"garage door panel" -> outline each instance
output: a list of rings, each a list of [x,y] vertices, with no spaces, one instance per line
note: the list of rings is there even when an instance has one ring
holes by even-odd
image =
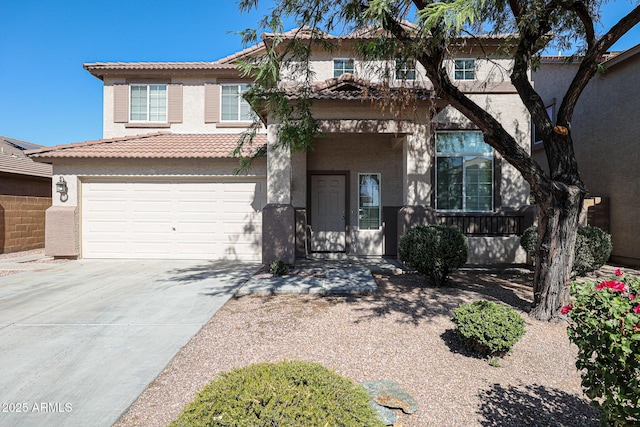
[[[83,226],[83,231],[90,233],[98,238],[101,234],[107,236],[112,233],[126,233],[128,229],[128,225],[126,221],[110,221],[107,220],[103,221],[91,221],[87,223]]]
[[[83,256],[90,258],[139,258],[259,260],[261,255],[261,209],[266,203],[266,186],[264,178],[253,181],[216,179],[212,177],[211,181],[172,180],[119,182],[110,180],[83,182],[82,211]]]
[[[139,200],[135,200],[135,198],[131,204],[132,212],[137,213],[144,212],[145,214],[157,212],[164,213],[172,209],[172,201]]]
[[[103,213],[118,212],[126,212],[128,209],[126,204],[127,200],[125,199],[116,199],[112,200],[93,200],[88,204],[87,208],[87,212],[93,212],[97,214]]]

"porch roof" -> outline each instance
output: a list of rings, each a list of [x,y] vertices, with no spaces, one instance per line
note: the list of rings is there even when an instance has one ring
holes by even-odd
[[[167,132],[155,133],[89,141],[36,149],[27,151],[26,154],[38,161],[45,161],[49,159],[72,158],[142,158],[153,159],[204,158],[231,158],[241,136],[237,133],[217,134],[175,134]],[[252,146],[245,149],[242,155],[250,155],[266,147],[266,134],[256,134]]]

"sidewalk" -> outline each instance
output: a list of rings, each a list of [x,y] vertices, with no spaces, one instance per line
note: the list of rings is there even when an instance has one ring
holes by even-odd
[[[236,295],[297,293],[298,294],[368,294],[376,292],[378,288],[372,274],[376,273],[391,274],[401,274],[405,268],[394,259],[380,258],[365,258],[345,256],[339,258],[325,259],[317,257],[296,260],[295,266],[290,268],[287,275],[275,278],[268,273],[256,273],[237,291]]]

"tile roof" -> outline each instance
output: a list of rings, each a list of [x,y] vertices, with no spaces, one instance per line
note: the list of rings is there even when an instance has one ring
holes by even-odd
[[[156,73],[160,72],[181,73],[196,73],[198,74],[215,72],[222,73],[231,71],[236,72],[236,68],[234,64],[230,63],[208,62],[96,62],[96,63],[84,63],[82,67],[93,75],[101,79],[108,74],[127,74],[145,72]]]
[[[331,78],[319,83],[315,84],[311,87],[310,99],[350,100],[375,99],[385,98],[400,94],[401,91],[407,90],[413,93],[417,99],[427,99],[430,95],[430,90],[425,87],[385,87],[347,73],[335,78]],[[287,99],[297,99],[299,96],[299,88],[295,87],[286,87],[285,91]]]
[[[4,142],[10,144],[19,149],[22,150],[36,149],[37,148],[42,147],[41,145],[8,137],[0,135],[0,142]]]
[[[265,44],[266,43],[262,42],[255,45],[251,46],[220,59],[215,62],[217,64],[227,64],[231,63],[236,60],[252,54],[256,53],[261,50],[265,50]]]
[[[585,56],[579,55],[564,55],[560,54],[556,56],[540,56],[540,63],[555,63],[579,65]],[[624,52],[607,52],[601,56],[600,61],[601,62],[606,64],[612,62],[623,55],[624,53],[632,51],[632,49],[640,49],[640,44]]]
[[[230,158],[240,137],[239,133],[219,134],[177,134],[160,132],[156,133],[90,141],[50,147],[45,147],[25,152],[31,157],[37,159],[72,158],[145,158],[151,159],[206,158]],[[266,134],[257,134],[253,142],[253,150],[247,148],[244,154],[248,155],[266,146]]]
[[[329,34],[319,29],[315,29],[308,26],[299,27],[282,33],[263,33],[262,39],[270,39],[278,36],[284,39],[300,39],[319,38],[341,40],[352,40],[372,38],[376,38],[383,34],[392,35],[379,27],[370,25],[366,27],[358,29],[350,33],[342,35],[335,35]],[[501,33],[499,34],[462,35],[455,38],[454,41],[462,41],[466,42],[473,41],[479,42],[482,40],[486,41],[491,40],[506,40],[519,37],[517,34],[507,33]],[[416,32],[422,29],[415,24],[405,20],[402,20],[399,25],[406,31],[411,32]]]
[[[87,63],[83,64],[83,68],[89,71],[98,70],[206,70],[227,69],[231,69],[235,68],[233,64],[223,64],[218,61],[216,62],[105,62]]]
[[[27,150],[37,149],[43,146],[40,145],[3,136],[0,136],[0,172],[23,175],[46,177],[52,177],[52,169],[51,165],[35,162],[23,153]]]

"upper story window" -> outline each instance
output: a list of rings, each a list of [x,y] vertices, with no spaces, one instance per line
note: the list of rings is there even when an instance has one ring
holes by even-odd
[[[241,96],[249,89],[249,85],[245,84],[226,84],[221,86],[221,121],[253,121],[253,114],[249,103]]]
[[[475,72],[476,64],[474,59],[456,59],[454,66],[454,80],[475,80]]]
[[[396,60],[396,65],[395,76],[396,80],[415,80],[416,76],[415,61],[413,60]]]
[[[334,59],[333,64],[334,62],[334,77],[338,77],[344,74],[354,74],[354,59]]]
[[[163,84],[132,84],[130,87],[130,120],[134,122],[167,122],[167,85]]]
[[[436,209],[447,211],[460,211],[487,212],[493,210],[493,148],[484,142],[482,132],[476,131],[446,131],[436,133]]]

